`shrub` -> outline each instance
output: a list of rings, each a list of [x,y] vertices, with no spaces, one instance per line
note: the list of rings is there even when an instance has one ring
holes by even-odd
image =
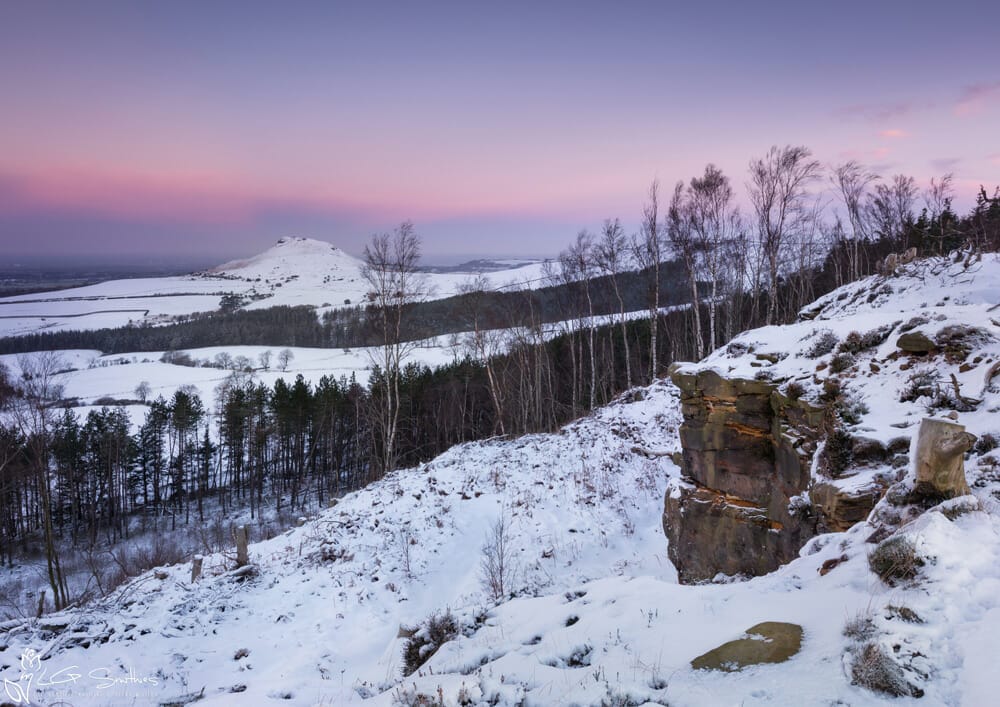
[[[861,339],[861,350],[867,350],[879,346],[886,341],[893,331],[897,323],[886,325],[869,331],[864,334]]]
[[[981,511],[982,507],[980,501],[974,497],[966,496],[947,500],[938,506],[938,510],[947,518],[952,521],[964,515]]]
[[[482,555],[480,565],[480,577],[482,586],[495,602],[504,599],[513,591],[517,572],[516,555],[511,536],[510,520],[507,509],[501,509],[500,514],[487,536],[486,541],[482,547]]]
[[[198,362],[192,358],[189,354],[183,351],[167,351],[162,354],[160,361],[169,364],[190,367],[198,367]]]
[[[912,318],[902,325],[899,329],[900,333],[905,333],[925,324],[929,323],[929,319],[926,317],[921,315]]]
[[[942,328],[935,336],[935,342],[942,351],[949,362],[957,363],[965,360],[974,348],[981,346],[991,341],[993,337],[987,332],[981,328],[962,325],[952,325]]]
[[[848,334],[838,348],[838,352],[843,353],[857,354],[861,352],[875,348],[885,342],[894,329],[895,325],[885,325],[861,334],[857,331],[853,331]]]
[[[917,552],[915,544],[909,537],[901,535],[895,535],[880,543],[868,556],[869,568],[885,583],[890,586],[895,586],[901,582],[914,579],[918,574],[919,570],[924,564],[924,560]]]
[[[824,380],[822,385],[823,391],[820,397],[821,401],[827,403],[831,403],[835,401],[841,396],[843,389],[842,383],[839,378],[829,377]]]
[[[937,375],[933,370],[927,369],[921,369],[913,372],[908,378],[907,381],[900,394],[900,402],[914,402],[922,397],[936,397],[939,388]]]
[[[851,331],[840,344],[837,350],[840,353],[844,353],[855,354],[861,351],[863,347],[862,342],[862,335],[856,331]]]
[[[983,455],[997,448],[1000,444],[1000,438],[998,438],[996,434],[990,433],[985,433],[977,439],[972,449],[973,452],[978,455]]]
[[[805,388],[799,381],[793,381],[788,383],[785,389],[785,393],[788,398],[792,400],[799,400],[805,393]]]
[[[410,675],[434,655],[441,646],[458,635],[459,630],[458,625],[450,610],[446,610],[443,614],[432,614],[426,621],[424,625],[417,630],[407,639],[404,649],[404,676]]]
[[[837,353],[832,359],[830,365],[830,369],[832,373],[840,373],[850,368],[854,362],[854,356],[850,353]]]
[[[887,605],[886,610],[889,618],[892,619],[898,618],[905,622],[915,624],[922,624],[926,622],[912,609],[904,605]]]
[[[861,437],[854,440],[852,454],[855,461],[860,464],[882,464],[889,460],[891,455],[887,447],[877,440],[868,438]]]
[[[846,622],[843,629],[843,635],[848,638],[858,643],[861,643],[869,640],[875,635],[875,626],[870,612],[864,611],[857,614]]]
[[[130,405],[139,401],[137,401],[125,398],[117,398],[110,396],[103,396],[94,400],[93,404],[96,406],[107,407]]]
[[[830,330],[824,329],[819,332],[812,344],[804,353],[806,357],[814,359],[825,355],[833,351],[839,341],[836,335]]]
[[[832,478],[838,478],[849,468],[853,460],[853,439],[851,435],[842,429],[836,428],[828,435],[821,457],[821,467],[826,475]]]
[[[882,646],[873,641],[869,641],[860,650],[856,656],[852,666],[852,673],[853,683],[869,690],[895,696],[919,696],[918,692],[908,682],[902,669],[885,650]]]
[[[869,412],[869,408],[864,402],[848,396],[842,396],[837,402],[837,409],[841,419],[845,423],[851,425],[855,425],[860,423],[863,416]]]

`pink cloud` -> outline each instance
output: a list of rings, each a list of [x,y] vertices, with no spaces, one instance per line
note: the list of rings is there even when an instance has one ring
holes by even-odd
[[[851,117],[858,117],[875,122],[885,122],[903,117],[923,108],[933,107],[930,103],[924,104],[911,101],[897,101],[893,102],[852,104],[839,110],[836,114]]]
[[[899,129],[887,129],[879,131],[879,136],[884,138],[895,139],[899,138],[908,137],[909,133],[903,130]]]
[[[959,116],[965,116],[977,113],[986,105],[1000,99],[1000,81],[980,83],[967,86],[963,91],[954,107],[953,112]]]
[[[172,172],[168,170],[146,173],[112,165],[68,166],[52,165],[32,170],[0,167],[0,213],[79,213],[125,222],[139,221],[220,226],[247,226],[267,212],[298,212],[345,216],[358,223],[372,224],[408,218],[418,221],[508,215],[543,217],[552,214],[556,207],[586,208],[606,185],[599,182],[560,186],[545,193],[534,194],[496,189],[486,193],[453,185],[407,181],[402,188],[387,185],[375,186],[350,184],[336,178],[317,179],[311,186],[280,186],[254,183],[238,175],[207,172]]]
[[[30,211],[43,210],[68,211],[97,214],[119,220],[148,219],[170,222],[188,222],[212,224],[234,224],[246,222],[253,212],[254,196],[239,186],[209,175],[157,176],[66,168],[29,173],[7,174],[4,179],[6,195],[0,207],[7,211]]]
[[[1000,153],[996,153],[988,156],[987,158],[992,164],[1000,166]]]

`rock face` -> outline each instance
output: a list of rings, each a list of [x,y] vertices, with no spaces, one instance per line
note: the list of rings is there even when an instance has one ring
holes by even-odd
[[[781,663],[798,653],[801,647],[803,632],[801,625],[781,622],[765,622],[756,625],[747,630],[745,637],[728,642],[692,660],[691,664],[694,669],[718,670],[728,672],[734,672],[748,666],[766,663]]]
[[[805,493],[810,485],[810,466],[821,432],[823,409],[783,396],[772,382],[725,378],[713,370],[686,371],[683,367],[674,367],[671,376],[680,389],[684,421],[680,429],[684,482],[669,489],[665,500],[664,529],[670,541],[669,554],[683,583],[710,579],[719,573],[757,575],[767,573],[794,558],[804,543],[816,533],[816,522],[806,511]]]
[[[920,497],[948,499],[970,493],[964,471],[964,453],[973,447],[976,438],[965,431],[964,426],[953,422],[930,418],[926,418],[921,421],[918,433],[915,464],[916,478],[914,493]]]

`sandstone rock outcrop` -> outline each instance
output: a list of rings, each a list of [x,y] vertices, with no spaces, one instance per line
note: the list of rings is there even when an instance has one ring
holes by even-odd
[[[680,389],[684,421],[680,428],[684,482],[669,488],[665,502],[664,529],[669,539],[669,554],[683,583],[710,579],[717,574],[764,574],[793,559],[803,544],[815,534],[815,522],[801,509],[809,507],[804,495],[810,484],[810,466],[821,432],[823,409],[782,395],[771,381],[728,379],[713,370],[687,370],[682,366],[673,368],[671,376]]]
[[[673,368],[670,375],[681,391],[683,422],[680,428],[682,481],[671,484],[665,498],[663,526],[669,541],[668,552],[682,583],[710,580],[717,574],[754,576],[770,572],[795,558],[804,543],[819,532],[842,531],[866,517],[881,496],[882,488],[868,487],[845,491],[832,482],[816,483],[810,474],[814,455],[823,436],[824,409],[818,405],[782,394],[777,384],[764,380],[726,378],[715,370],[680,365]]]

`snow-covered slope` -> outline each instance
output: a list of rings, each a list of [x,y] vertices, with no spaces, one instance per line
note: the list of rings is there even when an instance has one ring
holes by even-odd
[[[92,607],[20,625],[5,637],[0,676],[16,679],[20,655],[29,648],[46,654],[50,672],[73,665],[82,675],[106,666],[112,675],[148,677],[157,681],[124,687],[150,703],[205,689],[205,704],[266,704],[275,697],[297,704],[349,704],[393,686],[401,675],[399,630],[449,607],[465,617],[491,605],[480,579],[482,547],[499,517],[507,519],[515,569],[513,589],[529,595],[572,590],[582,582],[600,577],[643,575],[675,580],[659,526],[661,501],[667,479],[676,469],[667,459],[653,461],[631,450],[638,444],[667,450],[676,444],[677,404],[674,386],[660,382],[556,433],[463,445],[419,468],[400,471],[342,500],[337,506],[285,534],[250,548],[257,575],[243,582],[229,574],[232,557],[206,556],[206,578],[191,584],[189,566],[166,567],[164,580],[150,572]],[[75,704],[101,704],[97,680],[80,678],[68,699]]]

